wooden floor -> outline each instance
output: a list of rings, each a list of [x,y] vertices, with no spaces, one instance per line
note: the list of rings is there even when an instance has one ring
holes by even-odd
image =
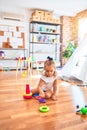
[[[76,113],[75,98],[73,97],[74,95],[77,97],[78,101],[78,102],[77,106],[81,102],[78,97],[78,92],[76,96],[74,93],[73,96],[71,92],[73,86],[71,85],[74,83],[70,83],[60,80],[59,81],[59,85],[60,89],[59,90],[58,101],[48,100],[47,100],[45,104],[41,103],[40,103],[34,98],[26,100],[23,99],[23,95],[25,91],[25,87],[27,83],[30,84],[31,88],[36,86],[38,82],[39,78],[39,76],[34,74],[32,78],[28,77],[29,78],[26,77],[22,78],[20,72],[19,73],[17,78],[16,76],[16,72],[12,71],[7,71],[9,72],[0,72],[0,130],[87,130],[87,116],[77,115]],[[39,107],[43,105],[47,105],[50,109],[50,111],[46,113],[42,113],[39,111]],[[84,95],[85,100],[87,100],[87,88],[81,87],[81,92],[83,92],[83,97]]]

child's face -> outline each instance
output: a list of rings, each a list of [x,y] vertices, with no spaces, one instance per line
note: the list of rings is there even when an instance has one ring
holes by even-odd
[[[45,66],[45,75],[48,77],[50,77],[54,75],[55,67],[52,65],[48,66]]]

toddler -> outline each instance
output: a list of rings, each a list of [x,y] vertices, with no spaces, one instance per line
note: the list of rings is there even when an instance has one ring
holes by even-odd
[[[48,57],[46,58],[49,58],[45,61],[44,66],[44,70],[41,77],[38,85],[37,88],[31,90],[31,91],[33,94],[38,93],[39,93],[39,97],[40,96],[43,98],[52,98],[53,100],[57,100],[58,90],[58,77],[56,69],[55,63],[52,58]]]

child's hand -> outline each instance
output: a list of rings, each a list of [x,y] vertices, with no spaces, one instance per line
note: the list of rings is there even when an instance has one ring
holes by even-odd
[[[52,99],[55,101],[59,99],[58,98],[56,95],[52,95]]]
[[[40,97],[45,98],[45,94],[42,90],[39,94],[39,96],[42,96]]]

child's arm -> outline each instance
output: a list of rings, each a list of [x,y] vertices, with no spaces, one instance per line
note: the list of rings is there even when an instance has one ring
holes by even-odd
[[[53,100],[57,100],[58,90],[59,92],[58,84],[58,80],[57,78],[54,82],[53,87],[53,93],[52,98]]]
[[[41,78],[38,85],[39,95],[44,98],[45,97],[45,93],[43,92],[42,87],[44,83],[44,82]]]

